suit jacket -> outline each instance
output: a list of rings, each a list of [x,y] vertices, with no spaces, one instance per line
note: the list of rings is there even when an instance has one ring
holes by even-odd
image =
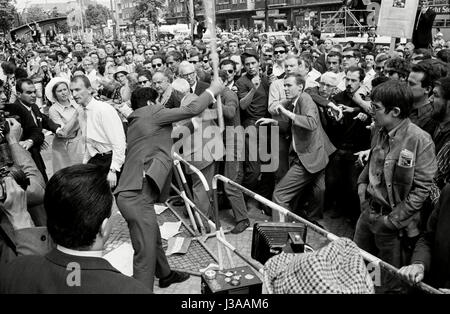
[[[182,97],[180,93],[176,90],[174,88],[168,100],[165,105],[166,108],[176,108],[180,107],[180,102]]]
[[[324,169],[328,163],[329,157],[336,149],[332,144],[322,127],[320,120],[318,108],[310,96],[306,93],[302,93],[294,105],[294,112],[296,116],[292,123],[292,134],[295,145],[295,151],[303,166],[311,173],[316,173]]]
[[[182,154],[186,160],[198,169],[201,170],[205,168],[213,162],[222,158],[224,153],[224,146],[220,131],[219,133],[209,134],[208,130],[218,130],[218,125],[214,122],[217,117],[217,109],[207,109],[195,118],[198,124],[196,128],[192,128],[194,132],[186,133],[192,129],[186,124],[187,128],[181,129],[184,138],[175,145],[174,150],[180,154],[179,150],[177,150],[181,143],[183,151]],[[194,95],[189,95],[182,101],[181,108],[187,105],[198,97]],[[190,169],[186,169],[186,173],[192,173]]]
[[[450,288],[450,270],[448,266],[450,263],[450,240],[448,228],[450,221],[450,207],[447,205],[450,204],[450,182],[443,188],[439,201],[429,218],[426,231],[419,239],[416,245],[413,255],[411,259],[411,263],[420,263],[424,264],[426,272],[425,281],[438,288]]]
[[[33,145],[29,150],[36,165],[44,177],[44,180],[47,181],[47,177],[45,171],[45,164],[40,154],[41,148],[45,139],[42,129],[44,128],[55,133],[59,125],[54,123],[49,117],[41,113],[36,104],[31,105],[31,109],[36,119],[36,123],[31,114],[18,99],[16,102],[5,106],[5,111],[9,112],[11,116],[18,115],[23,131],[21,140],[25,140],[29,139],[33,140]]]
[[[152,293],[144,285],[135,279],[122,274],[112,266],[109,262],[102,258],[92,257],[83,257],[66,254],[54,248],[51,252],[44,256],[23,256],[16,259],[11,263],[4,265],[0,271],[0,293],[27,293],[52,294],[56,293],[63,294],[81,294],[102,293],[115,294],[119,293],[124,294],[141,294]]]
[[[134,111],[128,118],[129,125],[127,135],[127,153],[118,185],[115,190],[115,194],[125,191],[141,190],[143,181],[144,174],[153,181],[159,189],[160,194],[163,189],[172,167],[172,162],[171,151],[173,142],[171,137],[172,129],[172,123],[178,121],[196,116],[202,112],[213,100],[209,93],[205,92],[197,99],[184,107],[168,109],[162,106],[145,106]]]
[[[198,96],[199,96],[210,86],[206,83],[201,81],[197,81],[197,84],[194,93],[195,94]]]
[[[314,64],[314,68],[320,72],[322,74],[326,72],[327,70],[325,54],[323,54],[325,53],[321,54]]]
[[[412,42],[417,50],[419,48],[424,48],[428,49],[431,45],[433,40],[432,33],[432,29],[434,21],[436,17],[436,12],[429,8],[425,14],[421,14],[420,10],[417,12],[415,21],[415,28],[413,32]]]

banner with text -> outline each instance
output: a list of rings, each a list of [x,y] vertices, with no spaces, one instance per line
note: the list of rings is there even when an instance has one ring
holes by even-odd
[[[382,0],[377,30],[377,33],[382,36],[388,36],[400,38],[412,38],[415,23],[415,19],[418,7],[419,0]]]

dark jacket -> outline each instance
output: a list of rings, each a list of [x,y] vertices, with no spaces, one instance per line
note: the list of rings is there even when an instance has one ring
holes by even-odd
[[[11,293],[53,294],[57,293],[62,294],[85,294],[100,293],[115,294],[119,293],[124,294],[146,294],[152,292],[136,279],[125,276],[112,266],[109,262],[102,258],[92,257],[83,257],[66,254],[56,249],[44,256],[26,256],[18,257],[14,262],[3,266],[0,270],[0,293]]]
[[[54,123],[47,115],[41,113],[37,105],[34,104],[30,107],[36,118],[36,123],[31,114],[18,99],[16,102],[5,106],[5,111],[9,112],[11,116],[15,115],[19,117],[19,121],[23,129],[21,141],[29,139],[33,140],[33,145],[29,150],[36,165],[43,175],[45,181],[47,181],[47,176],[45,170],[46,169],[45,164],[40,154],[41,148],[45,139],[42,129],[44,128],[55,133],[59,125]]]
[[[411,261],[413,263],[424,263],[426,272],[425,281],[431,284],[437,288],[450,288],[450,235],[448,229],[450,225],[450,183],[448,183],[441,192],[441,196],[437,204],[428,221],[427,230],[425,234],[418,240]]]
[[[420,10],[416,13],[415,26],[413,31],[413,35],[412,42],[416,49],[421,48],[427,48],[427,49],[431,46],[433,39],[432,33],[432,29],[436,14],[432,9],[428,9],[425,14],[421,14]]]
[[[172,129],[172,123],[174,122],[193,117],[201,113],[213,100],[211,96],[208,92],[204,92],[201,96],[185,107],[175,108],[171,109],[155,105],[142,107],[134,111],[128,118],[129,125],[127,135],[127,153],[118,185],[115,190],[115,194],[125,191],[142,190],[143,174],[154,181],[159,189],[160,194],[166,185],[166,181],[172,168],[172,161],[171,152],[173,141],[171,137]]]
[[[199,80],[197,83],[194,93],[195,94],[198,96],[200,96],[209,86],[210,85],[206,83]]]
[[[322,127],[320,120],[318,108],[310,96],[306,93],[302,93],[297,101],[294,105],[293,111],[296,115],[295,120],[292,121],[292,134],[295,145],[295,151],[303,166],[311,173],[316,173],[324,169],[328,163],[329,157],[336,149],[331,143],[328,137]]]

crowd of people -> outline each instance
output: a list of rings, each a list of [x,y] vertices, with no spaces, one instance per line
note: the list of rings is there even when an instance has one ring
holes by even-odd
[[[9,116],[10,131],[6,138],[16,164],[23,166],[31,184],[25,191],[8,177],[4,179],[8,193],[3,205],[0,240],[0,292],[114,291],[119,284],[127,292],[152,292],[156,275],[162,288],[186,280],[190,275],[170,269],[164,251],[153,205],[168,198],[172,181],[173,149],[201,171],[209,184],[217,172],[320,226],[327,210],[331,218],[345,217],[355,230],[354,241],[361,248],[398,267],[407,279],[416,282],[424,278],[437,287],[450,287],[450,274],[445,263],[450,257],[450,242],[445,228],[450,194],[450,76],[450,43],[440,36],[430,47],[415,47],[413,43],[397,44],[393,52],[385,45],[375,44],[376,29],[370,30],[365,44],[338,44],[331,38],[321,39],[321,32],[316,29],[289,42],[271,37],[229,35],[218,38],[216,51],[200,38],[151,42],[144,36],[122,41],[97,40],[92,42],[54,36],[45,45],[41,42],[5,42],[0,50],[0,103]],[[133,264],[134,279],[123,277],[97,257],[108,237],[113,194],[120,211],[127,222],[134,251]],[[234,235],[250,227],[249,210],[258,209],[275,222],[280,220],[278,213],[246,197],[234,186],[224,185],[222,207],[230,206],[235,218]],[[62,280],[65,275],[65,261],[79,261],[82,270],[101,269],[103,273],[89,276],[89,288],[65,286],[65,280],[51,286],[52,273]],[[191,175],[189,182],[195,203],[206,216],[213,217],[208,195],[197,175]],[[401,292],[405,288],[387,274],[380,289]],[[53,174],[50,179],[41,152],[51,148]],[[212,136],[207,130],[221,126],[217,102],[220,97],[225,129]],[[218,64],[218,77],[213,70],[215,60]],[[242,135],[227,132],[241,128]],[[36,272],[46,279],[36,281]],[[29,257],[31,253],[47,257]]]

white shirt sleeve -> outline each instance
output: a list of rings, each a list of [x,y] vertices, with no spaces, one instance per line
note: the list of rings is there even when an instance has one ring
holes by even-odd
[[[112,169],[116,171],[120,171],[125,159],[126,140],[124,131],[122,123],[118,114],[114,108],[110,107],[108,110],[104,110],[100,117],[101,121],[101,125],[106,136],[108,140],[112,147],[112,160],[110,169]]]

